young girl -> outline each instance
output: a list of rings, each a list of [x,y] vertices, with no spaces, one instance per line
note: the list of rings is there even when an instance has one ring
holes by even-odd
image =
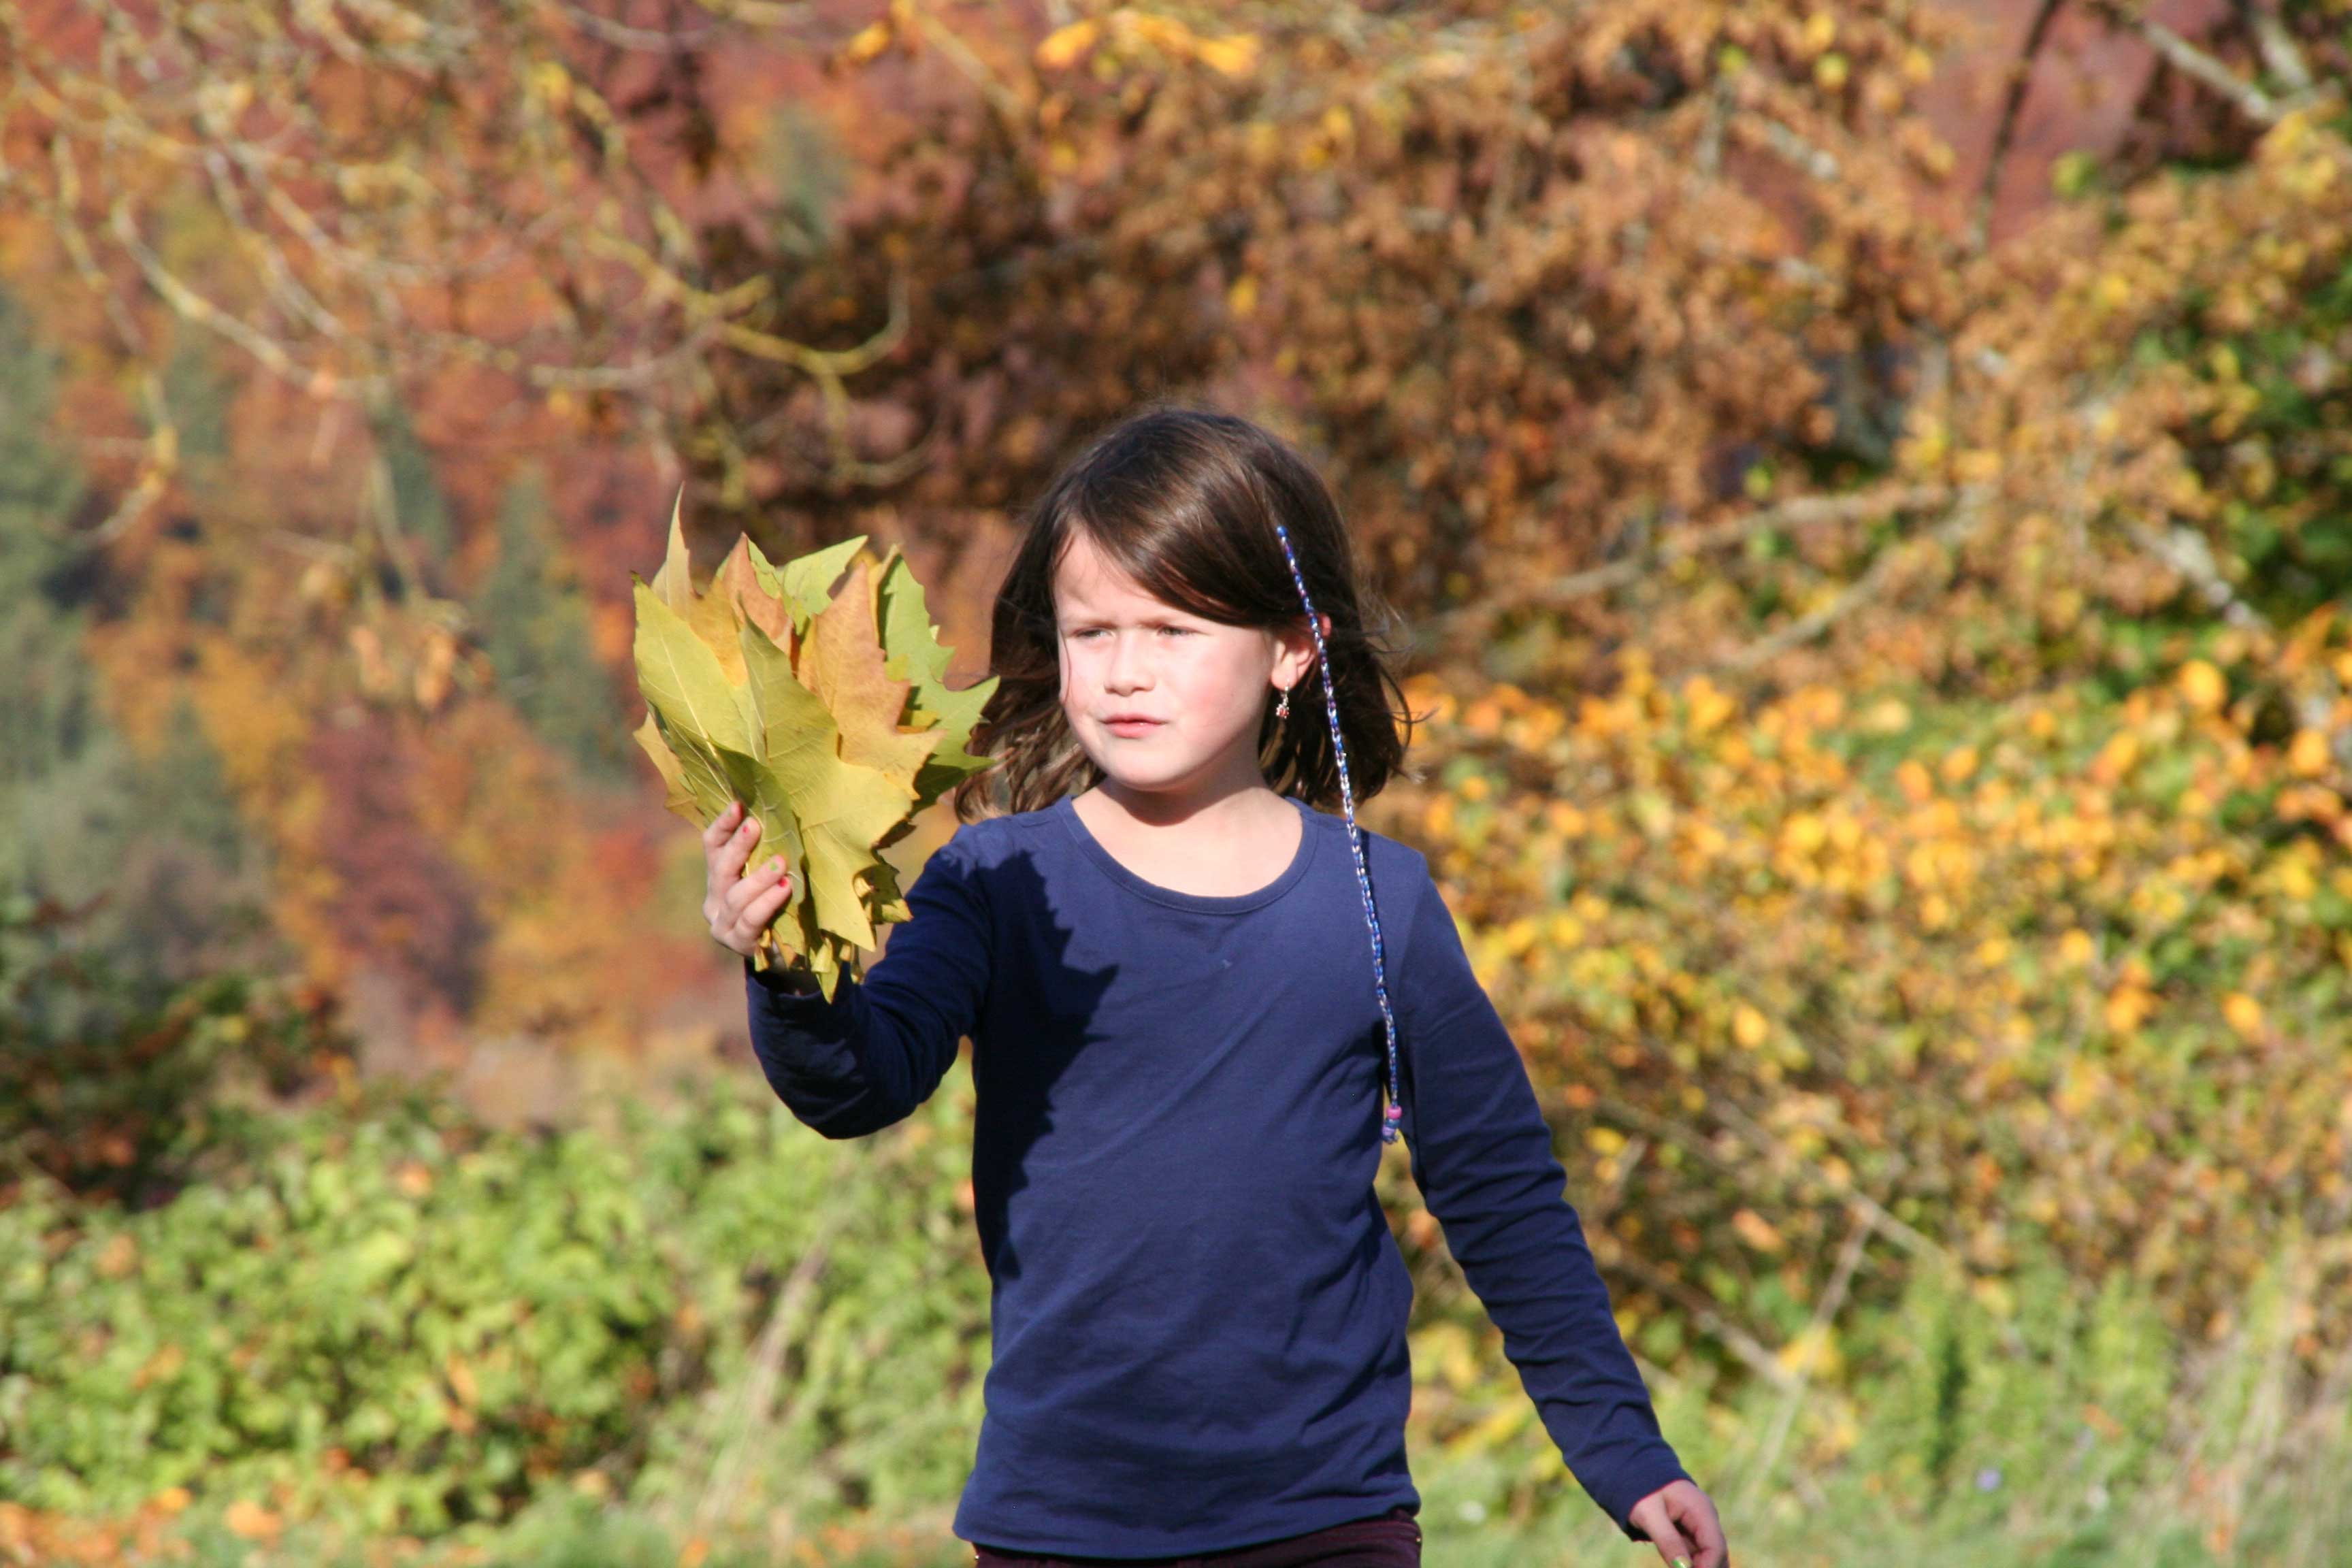
[[[973,1040],[975,1220],[992,1283],[992,1348],[976,1459],[952,1526],[982,1563],[1214,1562],[1234,1568],[1418,1564],[1418,1497],[1405,1462],[1411,1279],[1373,1191],[1382,1144],[1402,1132],[1412,1174],[1572,1472],[1619,1527],[1675,1564],[1727,1563],[1714,1509],[1664,1442],[1583,1237],[1520,1056],[1480,985],[1422,854],[1353,822],[1402,760],[1385,649],[1367,636],[1349,537],[1320,479],[1287,445],[1244,419],[1155,407],[1104,434],[1058,477],[1039,502],[994,606],[992,657],[1001,681],[973,740],[1001,763],[958,793],[959,827],[914,879],[884,954],[827,1004],[803,972],[751,970],[754,942],[791,893],[777,860],[743,874],[758,831],[736,805],[706,831],[710,930],[745,960],[751,1038],[770,1084],[800,1120],[830,1138],[857,1137],[900,1121],[936,1089],[967,1035]],[[1006,809],[974,819],[986,790]]]

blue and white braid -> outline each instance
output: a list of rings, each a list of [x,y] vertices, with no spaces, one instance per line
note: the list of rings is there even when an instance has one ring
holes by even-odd
[[[1383,946],[1359,828],[1355,820],[1351,783],[1337,707],[1335,684],[1319,622],[1285,527],[1278,521],[1274,525],[1302,603],[1317,651],[1327,712],[1339,778],[1346,827],[1370,938],[1376,996],[1385,1033],[1387,1065],[1387,1103],[1380,1136],[1383,1144],[1397,1142],[1402,1120],[1396,1027],[1385,988]]]

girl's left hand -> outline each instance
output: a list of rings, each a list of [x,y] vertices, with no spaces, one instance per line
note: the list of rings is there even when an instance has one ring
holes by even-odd
[[[1728,1568],[1727,1546],[1713,1503],[1703,1490],[1688,1479],[1676,1479],[1635,1503],[1629,1516],[1656,1547],[1670,1568]]]

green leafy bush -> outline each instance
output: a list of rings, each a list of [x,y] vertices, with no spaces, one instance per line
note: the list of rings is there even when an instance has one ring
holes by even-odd
[[[0,1154],[75,1191],[137,1205],[169,1196],[188,1175],[197,1150],[222,1136],[205,1126],[243,1113],[216,1091],[231,1073],[249,1074],[275,1095],[291,1094],[350,1052],[325,996],[305,985],[228,972],[175,984],[131,969],[113,952],[79,941],[81,916],[53,900],[19,894],[0,900]]]
[[[537,1137],[495,1131],[412,1092],[375,1089],[275,1123],[213,1152],[210,1179],[146,1214],[85,1203],[36,1177],[0,1226],[0,1500],[96,1516],[126,1511],[173,1486],[203,1500],[241,1499],[278,1514],[339,1517],[374,1530],[428,1533],[507,1516],[545,1483],[682,1499],[709,1516],[711,1461],[751,1442],[762,1464],[799,1462],[794,1490],[813,1503],[892,1504],[952,1495],[963,1478],[985,1351],[985,1283],[955,1198],[962,1158],[924,1121],[858,1145],[832,1144],[734,1089],[706,1091],[684,1116],[621,1107],[618,1129]],[[761,1410],[738,1398],[768,1330],[768,1387],[789,1394]]]

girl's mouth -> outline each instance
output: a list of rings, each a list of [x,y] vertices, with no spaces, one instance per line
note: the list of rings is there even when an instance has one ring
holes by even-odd
[[[1107,721],[1104,726],[1117,735],[1130,738],[1142,736],[1158,728],[1160,721],[1141,719],[1126,719]]]

